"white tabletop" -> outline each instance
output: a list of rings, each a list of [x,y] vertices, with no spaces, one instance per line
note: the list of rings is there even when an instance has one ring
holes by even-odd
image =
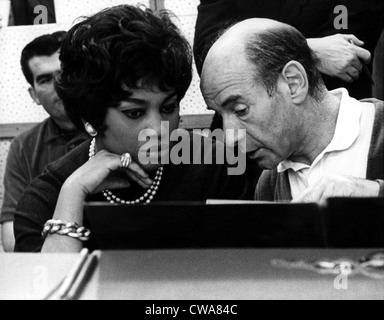
[[[384,299],[384,278],[374,278],[359,273],[338,281],[338,273],[324,275],[310,270],[282,268],[271,265],[274,259],[303,260],[309,261],[342,259],[356,261],[377,250],[260,250],[246,249],[244,250],[187,250],[103,252],[97,268],[80,298],[89,300],[119,299],[138,300],[200,300],[204,299],[217,300],[296,299],[336,299],[341,300],[360,299]],[[79,255],[73,254],[55,254],[51,255],[33,254],[0,254],[0,299],[40,299],[62,280],[74,264]],[[335,283],[343,284],[344,288],[335,287]]]

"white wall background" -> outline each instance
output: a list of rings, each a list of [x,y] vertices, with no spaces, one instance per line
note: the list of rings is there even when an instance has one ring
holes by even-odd
[[[0,119],[0,123],[12,123],[35,122],[40,122],[48,116],[42,107],[34,104],[28,93],[28,85],[22,73],[20,63],[20,54],[25,45],[37,37],[41,35],[54,32],[60,30],[68,30],[69,25],[49,24],[45,25],[29,26],[10,27],[0,30]]]

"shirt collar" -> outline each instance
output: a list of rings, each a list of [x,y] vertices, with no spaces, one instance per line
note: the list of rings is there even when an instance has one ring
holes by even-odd
[[[297,162],[294,162],[290,160],[286,160],[282,162],[281,162],[278,167],[277,169],[279,173],[281,173],[291,169],[296,172],[301,171],[301,170],[310,168],[310,166],[309,165]]]
[[[312,165],[313,166],[321,160],[327,152],[328,153],[338,151],[343,151],[348,149],[351,147],[358,137],[360,132],[360,123],[362,112],[361,105],[359,101],[350,97],[348,91],[342,88],[330,92],[331,94],[341,96],[341,102],[334,136],[331,142],[321,154],[317,157]],[[300,163],[296,163],[289,160],[285,160],[279,164],[277,169],[279,173],[281,173],[291,169],[296,172],[306,168],[310,168],[311,166]]]

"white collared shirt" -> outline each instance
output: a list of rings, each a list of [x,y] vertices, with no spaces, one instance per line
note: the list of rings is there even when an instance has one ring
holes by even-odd
[[[348,176],[366,179],[369,152],[373,127],[375,112],[375,107],[373,103],[363,103],[350,97],[346,89],[338,89],[331,92],[333,94],[341,97],[341,102],[334,136],[331,142],[326,148],[315,160],[311,166],[287,160],[280,163],[277,169],[280,174],[288,170],[289,180],[293,199],[297,198],[309,187],[313,186],[324,176],[330,174],[336,174],[342,176]]]

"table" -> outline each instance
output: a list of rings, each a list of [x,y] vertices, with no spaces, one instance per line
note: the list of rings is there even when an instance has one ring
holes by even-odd
[[[334,285],[339,273],[324,275],[308,270],[273,267],[271,261],[275,259],[303,259],[307,260],[330,259],[348,259],[357,260],[377,250],[309,250],[272,250],[248,249],[234,250],[216,249],[214,250],[187,250],[119,251],[101,252],[101,258],[97,268],[82,294],[80,299],[91,300],[129,299],[134,300],[235,300],[296,299],[329,299],[346,300],[355,299],[362,300],[367,299],[384,300],[384,277],[377,279],[361,274],[352,275],[345,278],[348,288],[337,290]],[[79,257],[75,254],[54,254],[50,255],[32,254],[0,254],[0,299],[39,299],[59,282]]]
[[[31,300],[42,299],[54,286],[58,284],[69,271],[78,258],[78,254],[12,254],[0,253],[0,300]]]

